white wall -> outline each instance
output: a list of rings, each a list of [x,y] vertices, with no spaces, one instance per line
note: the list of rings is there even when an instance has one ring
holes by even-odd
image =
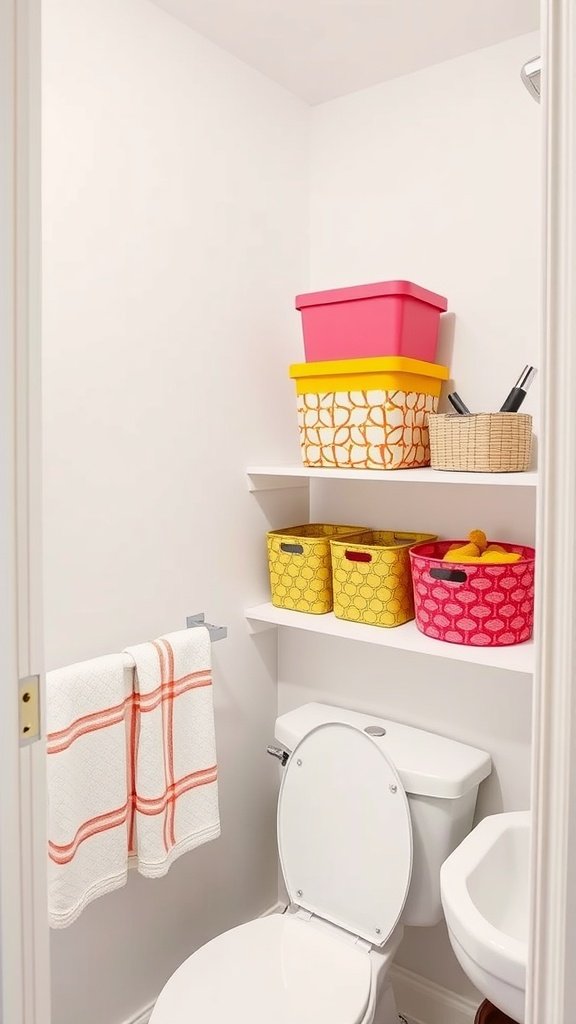
[[[160,882],[131,877],[127,888],[95,902],[69,930],[53,934],[54,1024],[120,1024],[154,998],[169,975],[190,952],[217,932],[256,915],[277,899],[274,815],[277,771],[265,752],[277,710],[275,638],[255,646],[241,612],[263,584],[264,516],[245,486],[244,469],[253,459],[297,458],[292,398],[284,383],[285,369],[297,344],[298,326],[290,300],[306,283],[306,110],[303,104],[144,0],[44,0],[44,316],[46,643],[48,668],[112,651],[184,625],[186,615],[200,610],[230,628],[229,640],[214,647],[222,838],[181,859]],[[301,517],[284,497],[287,518]]]
[[[498,408],[518,373],[537,352],[539,272],[539,110],[518,79],[521,64],[539,50],[537,35],[516,39],[312,109],[311,206],[311,285],[318,288],[405,277],[447,295],[456,320],[445,324],[443,346],[448,350],[454,332],[453,375],[463,399],[475,410]],[[280,709],[287,710],[312,698],[347,705],[443,733],[492,752],[494,773],[481,790],[478,814],[529,806],[531,678],[287,631],[280,638]],[[457,538],[478,525],[499,538],[534,541],[534,495],[527,489],[396,486],[317,483],[311,493],[311,519],[362,523],[387,528],[429,531]],[[398,959],[403,965],[465,995],[474,995],[450,950],[443,925],[435,929],[408,929]],[[531,397],[526,411],[535,411],[535,398]]]
[[[474,411],[489,411],[498,408],[525,364],[537,358],[539,280],[538,269],[540,218],[540,138],[541,112],[519,81],[520,67],[529,57],[539,52],[539,38],[535,32],[311,109],[311,286],[319,288],[390,279],[410,279],[447,296],[455,315],[452,369],[458,392]],[[525,411],[536,411],[535,394]],[[453,333],[448,322],[445,334]]]

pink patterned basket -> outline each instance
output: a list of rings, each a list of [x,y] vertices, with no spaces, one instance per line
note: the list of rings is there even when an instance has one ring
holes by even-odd
[[[519,562],[506,565],[487,565],[444,562],[442,558],[453,544],[466,544],[466,540],[419,544],[410,550],[417,628],[428,636],[452,643],[476,646],[506,646],[524,642],[532,637],[534,612],[534,584],[535,550],[530,547],[499,542],[506,551],[518,553],[522,556]]]

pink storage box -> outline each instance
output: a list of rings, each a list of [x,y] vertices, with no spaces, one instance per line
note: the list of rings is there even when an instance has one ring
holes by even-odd
[[[413,582],[416,624],[419,630],[428,636],[452,643],[476,646],[505,646],[521,643],[529,639],[533,633],[535,552],[533,548],[499,542],[504,549],[522,555],[519,562],[505,565],[443,562],[443,556],[454,543],[463,544],[467,541],[445,541],[418,545],[409,550]]]
[[[390,281],[378,283],[305,294],[296,297],[296,307],[302,315],[305,355],[307,362],[389,356],[405,356],[429,362],[435,362],[438,339],[440,313],[447,309],[447,302],[445,298],[408,281]]]

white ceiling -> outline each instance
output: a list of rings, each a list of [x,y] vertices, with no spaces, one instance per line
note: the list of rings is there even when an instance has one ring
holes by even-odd
[[[539,0],[154,0],[158,5],[188,24],[198,32],[312,104],[321,102],[531,31],[538,27]]]

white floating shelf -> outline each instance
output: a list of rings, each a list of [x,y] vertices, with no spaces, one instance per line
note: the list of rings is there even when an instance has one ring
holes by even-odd
[[[333,614],[315,615],[277,608],[269,602],[248,609],[245,614],[250,621],[303,630],[327,636],[338,637],[405,651],[453,660],[509,671],[532,673],[534,669],[534,645],[532,641],[513,646],[485,648],[451,644],[432,639],[419,632],[414,621],[395,628],[385,628],[346,621],[336,618]]]
[[[249,489],[254,491],[306,486],[310,479],[360,481],[368,481],[382,483],[408,484],[481,485],[513,487],[535,488],[537,483],[537,472],[533,470],[521,473],[476,473],[437,471],[430,468],[392,471],[309,468],[301,465],[290,465],[286,466],[250,466],[247,470]]]

